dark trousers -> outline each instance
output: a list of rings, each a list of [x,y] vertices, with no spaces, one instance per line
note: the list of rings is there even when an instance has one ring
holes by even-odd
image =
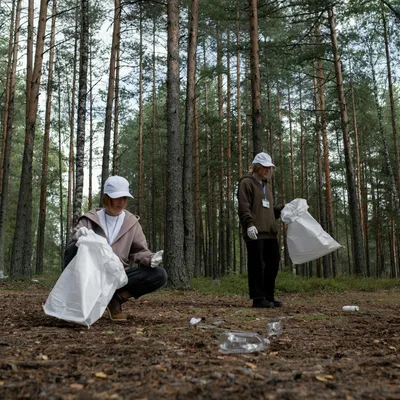
[[[140,267],[136,268],[132,268],[125,270],[128,277],[128,282],[125,286],[118,290],[122,292],[126,290],[136,299],[144,295],[152,292],[164,286],[167,281],[167,273],[163,268],[159,267],[152,268],[148,267]]]
[[[270,301],[274,300],[275,282],[279,267],[280,257],[279,244],[277,239],[260,239],[246,242],[248,262],[248,278],[249,294],[251,299],[260,298],[265,298]]]

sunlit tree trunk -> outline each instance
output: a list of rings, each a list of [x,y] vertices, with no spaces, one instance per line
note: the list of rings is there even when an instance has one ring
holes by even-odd
[[[46,213],[47,197],[48,169],[48,165],[50,142],[51,110],[53,91],[53,71],[55,47],[54,48],[55,38],[56,0],[53,0],[52,9],[51,30],[50,49],[48,73],[45,119],[45,125],[43,143],[42,173],[41,180],[39,215],[36,251],[36,274],[43,274],[43,263],[45,239]]]
[[[198,28],[198,18],[199,0],[192,0],[189,12],[189,31],[187,57],[187,82],[186,97],[185,120],[184,145],[183,170],[183,207],[184,229],[184,250],[185,262],[190,278],[193,276],[195,267],[195,228],[193,198],[193,155],[194,133],[194,115],[196,72],[196,63]]]

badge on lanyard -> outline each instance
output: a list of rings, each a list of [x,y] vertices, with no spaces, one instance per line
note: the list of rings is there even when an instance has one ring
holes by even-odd
[[[265,199],[263,199],[262,202],[263,207],[265,208],[269,208],[270,206],[269,201]]]

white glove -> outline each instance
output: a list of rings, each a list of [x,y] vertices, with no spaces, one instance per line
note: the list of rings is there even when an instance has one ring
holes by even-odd
[[[75,235],[78,240],[79,238],[79,237],[83,236],[87,236],[89,231],[87,227],[80,227],[77,231]]]
[[[253,240],[257,240],[258,239],[257,237],[258,231],[256,227],[254,226],[252,226],[247,229],[247,234],[249,238]]]
[[[153,268],[159,266],[160,262],[161,264],[163,260],[163,250],[159,250],[161,251],[156,252],[153,256],[151,260],[151,267]]]

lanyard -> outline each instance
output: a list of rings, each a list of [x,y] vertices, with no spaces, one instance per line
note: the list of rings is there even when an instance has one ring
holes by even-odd
[[[267,199],[266,192],[266,184],[265,186],[264,182],[258,180],[255,176],[254,174],[253,176],[254,178],[262,187],[264,195],[264,199],[266,200]]]

